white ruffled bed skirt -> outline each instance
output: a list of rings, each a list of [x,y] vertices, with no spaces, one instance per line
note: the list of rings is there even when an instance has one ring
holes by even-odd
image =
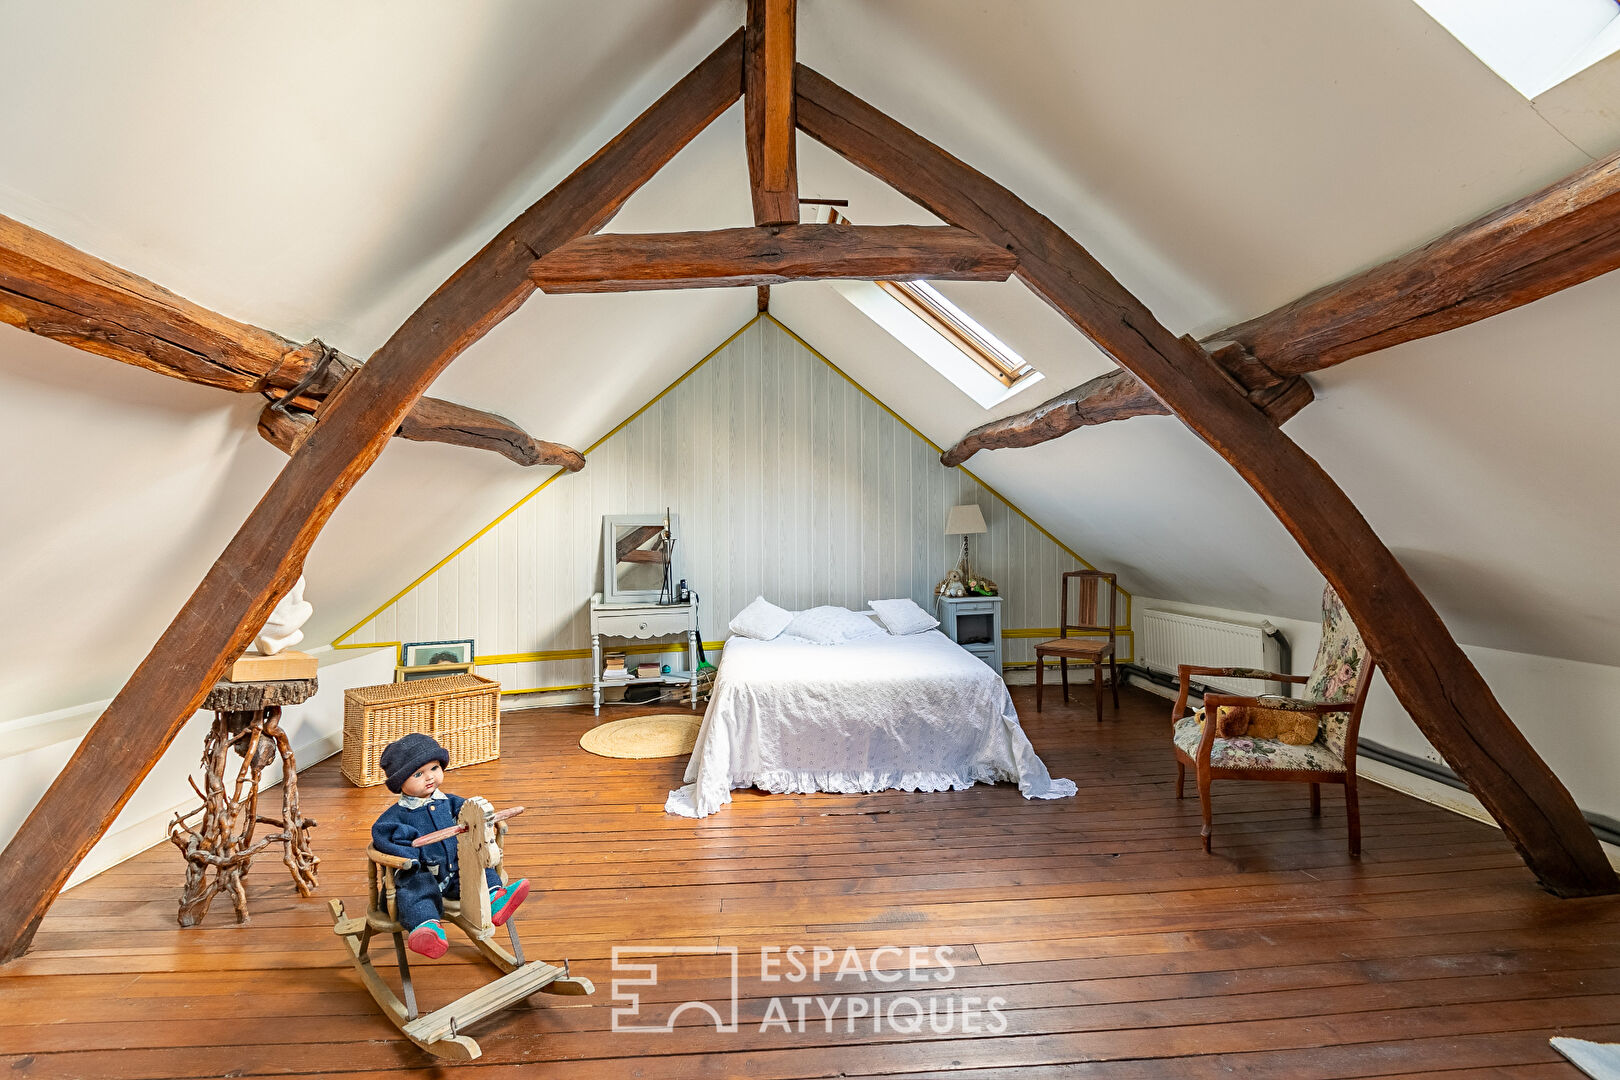
[[[1019,782],[1017,777],[995,768],[983,768],[964,774],[927,773],[880,773],[874,772],[836,773],[775,770],[749,777],[734,779],[728,790],[714,792],[719,802],[700,812],[696,782],[669,793],[664,810],[672,814],[694,818],[706,816],[731,800],[730,790],[753,788],[772,794],[809,794],[814,793],[867,794],[890,790],[910,792],[933,792],[965,790],[979,783]],[[1043,791],[1030,791],[1021,783],[1020,789],[1027,799],[1050,799],[1071,797],[1077,793],[1075,782],[1065,779],[1049,779]]]
[[[902,638],[885,637],[833,647],[731,639],[681,788],[670,793],[664,810],[683,817],[706,817],[732,801],[730,791],[750,787],[777,794],[961,791],[978,783],[1016,783],[1026,799],[1054,799],[1076,795],[1073,781],[1051,778],[1020,725],[1006,686],[989,668],[936,631]]]

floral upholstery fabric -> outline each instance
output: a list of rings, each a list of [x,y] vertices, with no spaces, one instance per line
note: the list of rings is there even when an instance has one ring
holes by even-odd
[[[1330,771],[1342,772],[1345,766],[1342,757],[1318,742],[1303,746],[1291,745],[1277,740],[1242,737],[1231,739],[1217,737],[1213,744],[1210,761],[1213,768],[1227,768]],[[1202,710],[1179,721],[1174,728],[1174,741],[1177,747],[1195,760],[1201,736]]]
[[[1355,697],[1368,664],[1368,652],[1360,634],[1330,584],[1324,588],[1322,637],[1312,672],[1299,699],[1260,697],[1258,703],[1280,709],[1299,708],[1302,702],[1349,702]],[[1308,745],[1293,745],[1276,740],[1246,737],[1214,739],[1210,765],[1217,768],[1265,768],[1288,770],[1343,771],[1349,712],[1322,714],[1317,739]],[[1195,760],[1201,739],[1202,709],[1176,722],[1172,737],[1176,746]]]
[[[1368,652],[1359,631],[1346,613],[1343,603],[1329,584],[1323,592],[1323,621],[1321,642],[1311,675],[1301,694],[1303,700],[1318,702],[1350,701],[1355,697],[1367,665]],[[1349,713],[1323,714],[1317,742],[1342,760],[1344,754]]]

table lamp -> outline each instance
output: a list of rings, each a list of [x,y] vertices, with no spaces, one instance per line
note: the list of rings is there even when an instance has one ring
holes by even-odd
[[[935,591],[938,596],[965,596],[971,591],[982,591],[987,595],[994,595],[995,585],[986,579],[977,578],[970,569],[968,560],[970,535],[988,532],[985,519],[979,506],[975,504],[952,506],[947,513],[944,532],[948,535],[962,535],[962,553],[958,566],[941,581]],[[977,582],[981,589],[974,589],[972,582]]]

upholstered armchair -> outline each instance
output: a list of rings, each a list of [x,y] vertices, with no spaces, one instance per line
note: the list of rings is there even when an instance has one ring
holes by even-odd
[[[1345,794],[1350,855],[1360,855],[1360,827],[1355,765],[1357,733],[1375,662],[1331,585],[1324,588],[1322,637],[1311,674],[1296,676],[1245,669],[1182,665],[1179,669],[1180,689],[1172,715],[1172,737],[1177,766],[1177,799],[1182,798],[1187,768],[1194,770],[1203,816],[1202,841],[1205,852],[1211,849],[1212,826],[1211,785],[1214,779],[1285,781],[1309,783],[1311,815],[1320,816],[1320,784],[1342,784]],[[1250,697],[1214,692],[1205,695],[1203,708],[1189,716],[1187,704],[1191,682],[1197,675],[1304,683],[1301,698],[1271,696]],[[1219,729],[1227,723],[1222,709],[1242,708],[1273,722],[1314,718],[1318,724],[1315,737],[1305,744],[1249,735],[1224,736]]]

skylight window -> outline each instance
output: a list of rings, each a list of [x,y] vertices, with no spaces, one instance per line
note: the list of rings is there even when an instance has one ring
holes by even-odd
[[[835,286],[852,303],[986,410],[1041,380],[1044,376],[1003,342],[925,281],[844,281]],[[829,222],[846,225],[848,220],[834,210],[829,213]]]
[[[1497,74],[1530,100],[1577,74],[1620,49],[1620,0],[1415,0],[1430,15]]]

